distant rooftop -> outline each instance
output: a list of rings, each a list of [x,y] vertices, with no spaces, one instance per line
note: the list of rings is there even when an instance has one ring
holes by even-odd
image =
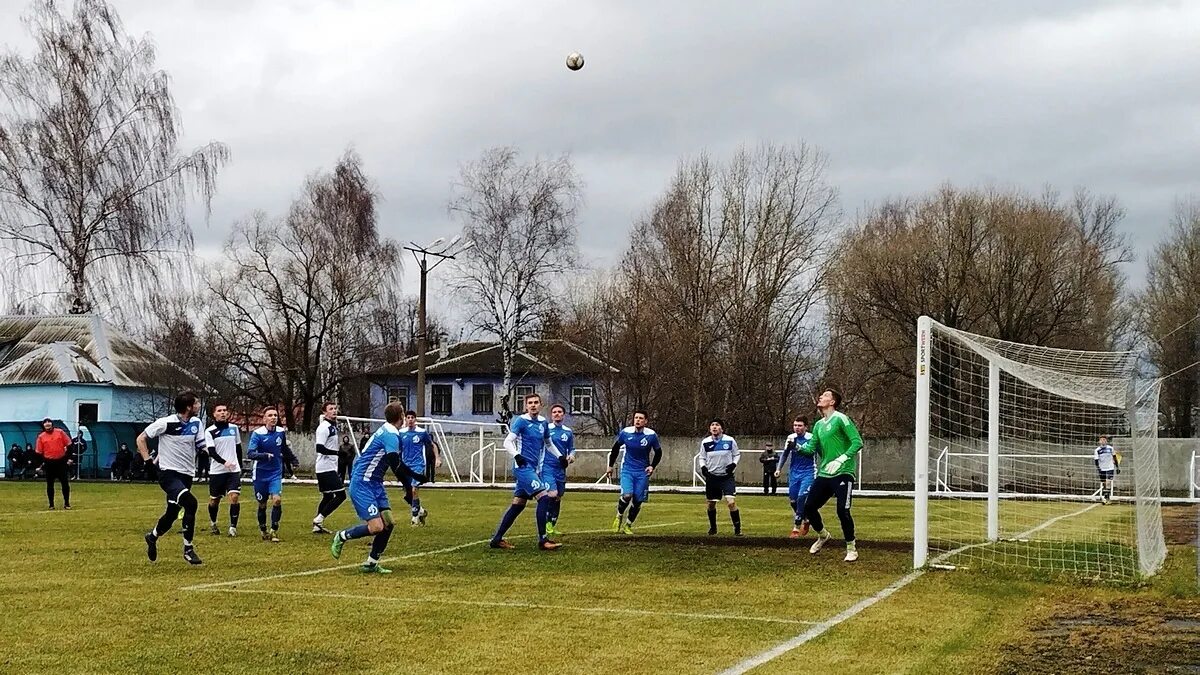
[[[96,315],[0,315],[0,385],[51,384],[67,383],[106,384],[123,387],[160,389],[189,387],[199,391],[205,387],[194,375],[156,351],[119,332]]]

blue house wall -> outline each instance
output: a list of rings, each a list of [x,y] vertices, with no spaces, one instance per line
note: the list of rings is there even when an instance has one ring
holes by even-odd
[[[144,390],[100,384],[56,383],[50,384],[0,386],[0,420],[22,422],[39,421],[46,417],[63,421],[72,436],[78,431],[78,408],[81,403],[97,403],[97,421],[148,423],[169,413],[169,402],[160,395]],[[0,447],[6,450],[0,457],[0,465],[6,469],[6,454],[11,442],[0,435]]]
[[[485,423],[497,422],[501,409],[499,396],[502,386],[502,377],[469,377],[429,376],[426,380],[425,403],[426,415],[430,417]],[[513,385],[532,386],[542,398],[544,411],[548,412],[550,406],[557,403],[564,405],[568,410],[567,424],[574,426],[584,426],[595,423],[589,415],[571,416],[571,387],[576,386],[593,386],[593,380],[587,377],[545,378],[526,377]],[[371,387],[371,417],[381,419],[388,400],[388,390],[398,387],[407,387],[409,391],[408,400],[404,402],[407,409],[416,408],[416,378],[397,378],[381,383],[373,383]],[[491,384],[493,388],[493,406],[492,413],[477,415],[473,411],[473,391],[476,384]],[[450,415],[432,415],[432,390],[434,385],[450,385],[452,394]],[[513,406],[515,412],[522,412],[520,403]]]

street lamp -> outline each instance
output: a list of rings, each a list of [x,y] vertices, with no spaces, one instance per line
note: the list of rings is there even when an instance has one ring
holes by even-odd
[[[418,316],[419,325],[418,342],[417,392],[415,410],[419,418],[425,416],[425,379],[427,340],[427,319],[426,308],[427,274],[447,259],[454,259],[456,255],[468,250],[473,246],[473,242],[460,243],[460,237],[456,236],[447,243],[441,237],[425,247],[409,241],[410,246],[403,246],[404,250],[411,251],[420,268],[420,286]],[[436,261],[431,265],[427,261],[432,256]]]

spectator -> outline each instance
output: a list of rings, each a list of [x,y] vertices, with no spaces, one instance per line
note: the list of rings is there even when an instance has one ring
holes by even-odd
[[[46,479],[47,496],[50,510],[54,510],[54,483],[57,479],[61,484],[65,509],[70,510],[70,490],[68,475],[69,470],[74,464],[73,450],[75,446],[71,438],[61,429],[54,427],[53,422],[50,418],[45,418],[42,423],[42,431],[37,438],[35,451],[43,458],[43,472]]]
[[[24,474],[24,469],[25,457],[18,443],[13,443],[7,456],[7,468],[6,475],[11,479],[23,478]]]
[[[764,450],[759,459],[763,469],[763,494],[777,494],[778,482],[776,476],[776,471],[778,466],[779,456],[775,451],[772,443],[767,443]]]
[[[342,481],[345,482],[354,458],[356,454],[353,442],[350,439],[349,434],[342,434],[339,448],[338,467],[338,474]]]
[[[117,452],[113,460],[111,468],[112,478],[118,481],[126,481],[130,480],[130,474],[133,462],[133,454],[128,447],[126,443],[121,443]]]
[[[24,476],[27,478],[36,478],[40,472],[41,460],[40,455],[37,454],[33,445],[27,442],[24,453],[25,459],[25,471]]]

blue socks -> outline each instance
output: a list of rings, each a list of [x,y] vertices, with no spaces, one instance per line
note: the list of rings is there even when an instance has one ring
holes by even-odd
[[[281,517],[282,509],[281,505],[276,505],[272,507],[271,514],[271,530],[277,530],[278,528]]]
[[[525,504],[511,504],[505,512],[493,537],[491,542],[496,543],[503,539],[504,535],[511,527],[520,513],[524,510]]]
[[[343,530],[337,535],[344,541],[366,537],[370,534],[368,526],[364,523],[360,523],[360,524]]]
[[[539,541],[544,541],[546,538],[546,526],[553,501],[547,497],[538,498],[536,509],[536,518]]]
[[[419,515],[421,507],[420,500],[419,498],[414,498],[411,503],[411,514],[414,518]]]

